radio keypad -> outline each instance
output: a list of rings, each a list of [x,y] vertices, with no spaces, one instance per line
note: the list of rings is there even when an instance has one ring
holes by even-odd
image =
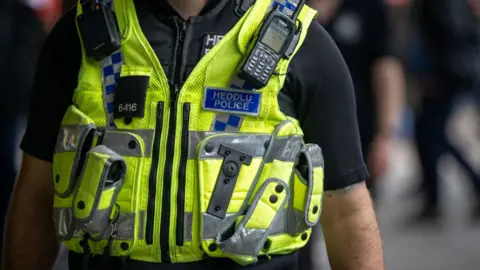
[[[253,53],[247,67],[247,71],[252,75],[264,82],[267,82],[271,74],[275,67],[276,60],[276,56],[271,53],[263,46],[258,46]]]

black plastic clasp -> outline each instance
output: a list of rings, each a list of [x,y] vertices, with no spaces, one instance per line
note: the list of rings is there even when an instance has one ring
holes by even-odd
[[[286,59],[290,59],[294,53],[297,46],[299,44],[300,38],[302,31],[303,26],[301,22],[302,21],[297,21],[298,23],[299,24],[296,32],[288,47],[289,48],[285,51],[284,58]]]
[[[218,152],[220,156],[224,156],[224,160],[218,177],[214,191],[211,198],[207,212],[208,213],[219,218],[224,219],[226,215],[226,212],[232,196],[240,170],[242,165],[250,165],[253,157],[242,152],[223,145],[221,145]]]

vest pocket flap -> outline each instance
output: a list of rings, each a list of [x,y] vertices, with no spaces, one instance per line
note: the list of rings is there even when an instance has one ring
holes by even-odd
[[[323,171],[324,163],[321,149],[318,145],[312,144],[306,144],[303,149],[300,159],[300,164],[296,167],[300,168],[300,172],[307,182],[307,191],[305,201],[305,221],[308,226],[312,227],[317,224],[320,217],[323,191]]]
[[[143,118],[145,114],[146,95],[150,84],[150,80],[153,69],[149,67],[123,65],[121,71],[119,78],[116,80],[116,84],[112,86],[115,92],[114,105],[114,119],[123,118]]]
[[[124,180],[126,172],[126,164],[123,158],[105,146],[97,146],[87,153],[85,166],[79,181],[79,186],[73,203],[74,215],[81,229],[93,235],[102,234],[106,229],[110,223],[110,218],[115,218],[115,213],[112,212],[113,207]]]
[[[83,158],[85,154],[90,148],[95,134],[96,128],[92,120],[73,105],[68,108],[68,110],[63,119],[62,125],[58,134],[55,150],[53,163],[54,179],[54,186],[56,194],[62,198],[68,197],[72,192],[76,184],[76,179],[81,171],[82,167]]]
[[[275,223],[283,211],[290,196],[290,192],[287,185],[281,180],[272,178],[265,181],[255,196],[253,201],[244,217],[236,219],[235,230],[232,236],[228,236],[228,230],[218,234],[216,239],[219,244],[220,249],[236,261],[241,264],[251,263],[252,257],[255,262],[258,255],[263,247],[268,236],[273,223]]]
[[[154,130],[131,130],[127,131],[107,130],[105,133],[102,143],[104,145],[117,154],[126,157],[141,157],[150,156],[152,152],[152,147],[151,143],[153,139],[154,134]]]

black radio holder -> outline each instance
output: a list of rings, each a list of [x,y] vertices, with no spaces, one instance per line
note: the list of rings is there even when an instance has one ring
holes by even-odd
[[[111,8],[106,5],[103,1],[97,2],[94,0],[90,0],[83,4],[82,3],[83,13],[77,17],[77,22],[87,57],[91,57],[98,61],[102,60],[110,55],[121,47],[121,36],[117,20],[115,14]]]

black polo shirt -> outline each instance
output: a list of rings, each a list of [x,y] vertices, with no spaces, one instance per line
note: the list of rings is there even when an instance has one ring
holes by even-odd
[[[347,67],[339,51],[325,30],[317,23],[313,23],[309,30],[304,44],[292,61],[285,85],[279,96],[280,107],[284,113],[299,120],[304,131],[306,142],[319,144],[322,148],[326,162],[325,169],[325,188],[329,190],[342,188],[364,180],[368,175],[361,153],[355,107],[355,101],[352,83]],[[81,49],[75,25],[75,10],[71,10],[55,26],[45,44],[38,63],[28,127],[22,143],[22,149],[28,154],[51,163],[57,135],[63,115],[72,101],[73,90],[76,86],[81,60]],[[241,19],[234,13],[234,0],[210,1],[200,15],[186,22],[192,29],[182,42],[189,43],[187,52],[178,57],[176,46],[179,44],[183,22],[165,1],[134,0],[139,21],[144,34],[157,55],[169,80],[175,83],[182,84],[206,51],[211,40],[226,34]],[[295,254],[273,258],[270,262],[263,259],[256,266],[241,268],[229,260],[222,260],[185,264],[159,265],[130,261],[125,269],[170,269],[174,270],[187,269],[294,269],[296,261]],[[71,270],[80,265],[81,257],[71,255]]]

